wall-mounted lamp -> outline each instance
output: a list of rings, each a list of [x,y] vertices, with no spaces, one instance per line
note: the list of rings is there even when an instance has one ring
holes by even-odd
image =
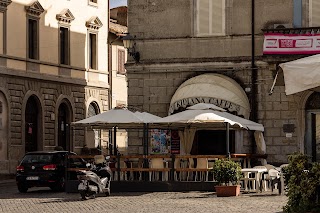
[[[126,36],[122,38],[124,46],[128,51],[129,55],[133,57],[133,59],[137,62],[139,62],[140,58],[140,53],[135,50],[135,48],[136,44],[134,40],[135,40],[134,36],[133,38],[128,32]]]

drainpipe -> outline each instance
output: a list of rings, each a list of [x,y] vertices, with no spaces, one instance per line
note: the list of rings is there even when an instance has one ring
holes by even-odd
[[[110,1],[108,1],[108,25],[107,23],[108,31],[108,69],[109,73],[108,78],[109,83],[108,96],[108,108],[109,110],[112,109],[112,46],[109,41],[109,31],[110,13]],[[109,149],[109,155],[112,155],[112,148],[113,150],[112,143],[112,138],[113,140],[112,133],[112,129],[108,131],[109,141],[108,147]]]
[[[251,0],[251,41],[252,45],[251,54],[251,82],[252,86],[251,91],[251,120],[255,122],[257,122],[257,105],[256,101],[257,97],[257,83],[256,85],[257,79],[257,69],[255,63],[255,0]],[[252,144],[251,149],[252,147],[252,153],[255,153],[255,141],[253,133],[251,137]]]

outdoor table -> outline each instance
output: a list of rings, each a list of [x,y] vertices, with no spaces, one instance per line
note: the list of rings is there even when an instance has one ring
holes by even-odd
[[[244,185],[245,191],[248,191],[247,182],[248,184],[249,176],[250,174],[254,174],[257,187],[256,187],[255,191],[258,192],[261,187],[262,174],[265,172],[267,172],[267,168],[244,168],[240,170],[244,175]]]

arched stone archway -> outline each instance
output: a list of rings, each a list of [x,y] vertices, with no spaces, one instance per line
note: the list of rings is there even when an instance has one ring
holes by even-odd
[[[42,129],[42,115],[41,104],[39,99],[36,95],[32,94],[34,95],[29,96],[26,103],[24,117],[24,130],[25,148],[25,152],[35,151],[42,150],[41,131]]]
[[[0,90],[0,161],[8,160],[8,129],[9,121],[8,123],[9,114],[8,103],[5,95]]]
[[[88,147],[93,148],[97,148],[101,149],[101,130],[93,130],[87,129],[86,136],[86,142]],[[94,116],[98,114],[100,114],[100,109],[97,103],[97,102],[94,101],[89,104],[87,112],[87,118],[90,117]]]
[[[68,100],[67,99],[63,99],[60,104],[58,108],[58,132],[57,145],[62,147],[64,150],[68,150],[72,151],[73,149],[71,142],[71,131],[70,126],[72,119],[72,111],[71,106]]]
[[[231,113],[248,119],[250,114],[250,105],[248,97],[242,87],[234,80],[224,75],[213,73],[203,74],[189,79],[182,83],[176,91],[171,100],[168,114],[173,114],[186,109],[186,107],[194,105],[198,103],[206,103],[213,104],[225,109]],[[215,154],[220,155],[225,154],[226,146],[225,140],[226,136],[226,130],[198,130],[195,135],[191,154],[202,154],[206,155]],[[242,153],[245,135],[244,131],[238,131],[232,130],[230,133],[230,143],[229,145],[231,153]]]

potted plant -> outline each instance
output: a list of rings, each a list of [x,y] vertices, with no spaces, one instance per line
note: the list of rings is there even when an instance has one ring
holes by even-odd
[[[239,183],[240,179],[242,176],[241,167],[239,163],[235,162],[228,158],[229,159],[220,159],[216,160],[213,166],[212,171],[214,178],[218,183],[218,184],[219,185],[215,186],[216,192],[218,197],[237,196],[240,194],[240,187]]]

